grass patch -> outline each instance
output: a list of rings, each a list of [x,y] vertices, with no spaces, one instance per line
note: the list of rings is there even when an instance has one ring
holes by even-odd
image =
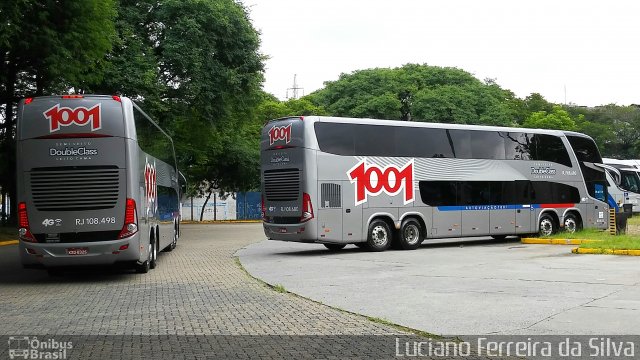
[[[628,217],[627,224],[630,225],[640,226],[640,214],[633,214],[635,215],[629,218]]]
[[[0,227],[0,241],[15,240],[19,239],[18,238],[17,229],[14,227]]]
[[[597,240],[596,242],[592,242],[581,244],[580,248],[606,249],[627,250],[640,250],[640,236],[636,235],[623,234],[621,235],[610,235],[608,231],[605,231],[593,229],[586,229],[572,234],[563,232],[548,236],[543,237],[541,238],[556,239],[578,239]]]
[[[287,291],[284,286],[280,284],[277,284],[273,286],[273,290],[280,293],[287,293]]]

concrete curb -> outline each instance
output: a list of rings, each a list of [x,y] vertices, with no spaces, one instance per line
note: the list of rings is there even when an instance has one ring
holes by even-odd
[[[17,245],[19,243],[18,240],[8,240],[6,241],[0,241],[0,246],[15,245]]]
[[[521,243],[526,244],[536,244],[559,245],[580,245],[586,243],[598,242],[600,240],[576,239],[554,239],[532,238],[521,238]]]
[[[594,254],[615,255],[638,256],[640,256],[640,250],[613,249],[607,249],[585,248],[574,248],[571,253],[578,254]]]
[[[215,220],[217,221],[209,220],[205,220],[201,222],[199,221],[194,221],[188,220],[190,221],[182,221],[179,223],[184,224],[220,224],[241,223],[262,223],[262,220]]]

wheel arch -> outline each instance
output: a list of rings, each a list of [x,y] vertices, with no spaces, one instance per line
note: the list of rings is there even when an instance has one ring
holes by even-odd
[[[426,222],[424,218],[424,215],[419,212],[407,212],[403,214],[402,215],[399,220],[400,225],[403,221],[408,218],[415,218],[418,222],[422,228],[423,232],[426,238],[427,231]]]

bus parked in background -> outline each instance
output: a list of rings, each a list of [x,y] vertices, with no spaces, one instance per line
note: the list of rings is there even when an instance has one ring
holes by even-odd
[[[640,168],[636,167],[636,160],[621,160],[605,158],[603,160],[604,164],[614,168],[619,173],[618,180],[615,184],[610,184],[610,192],[612,196],[619,205],[630,204],[632,205],[632,211],[636,213],[640,211]]]
[[[376,251],[386,250],[392,243],[402,249],[416,249],[424,239],[488,236],[503,238],[508,235],[551,234],[561,229],[574,231],[583,227],[606,229],[608,208],[605,173],[597,146],[591,138],[580,133],[545,130],[309,116],[272,120],[263,128],[261,142],[261,165],[264,232],[269,239],[288,241],[323,243],[328,249],[339,249],[350,243]]]
[[[156,266],[158,252],[163,249],[172,250],[176,247],[179,231],[179,203],[181,190],[172,139],[139,107],[127,97],[91,95],[67,95],[28,98],[21,101],[18,108],[17,131],[17,158],[19,239],[20,256],[24,267],[46,267],[55,272],[60,266],[126,263],[141,273],[145,273]]]

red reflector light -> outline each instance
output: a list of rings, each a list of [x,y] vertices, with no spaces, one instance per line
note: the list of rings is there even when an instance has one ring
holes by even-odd
[[[126,250],[129,248],[129,244],[126,244],[119,247],[120,252],[121,251]]]
[[[24,241],[31,242],[36,242],[36,240],[32,233],[31,234],[29,223],[26,204],[25,202],[20,202],[18,205],[18,225],[19,229],[18,230],[20,239]]]
[[[120,239],[128,237],[134,235],[138,231],[137,222],[136,209],[136,205],[135,200],[127,197],[126,201],[125,216],[125,220],[122,228],[120,233],[118,237]]]
[[[310,220],[314,218],[314,214],[311,199],[309,194],[307,193],[303,193],[303,197],[302,214],[300,221],[301,222],[305,222]]]
[[[62,99],[79,99],[83,98],[83,95],[64,95],[63,94]]]
[[[26,207],[26,203],[24,202],[20,202],[18,206],[18,210],[19,226],[20,227],[28,228],[29,226],[28,217]]]
[[[30,104],[33,100],[33,98],[25,98],[24,103],[26,105]]]
[[[116,95],[114,95],[112,96],[113,100],[120,102],[121,102],[121,97]]]

